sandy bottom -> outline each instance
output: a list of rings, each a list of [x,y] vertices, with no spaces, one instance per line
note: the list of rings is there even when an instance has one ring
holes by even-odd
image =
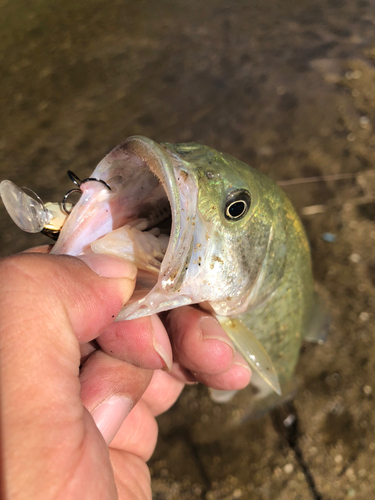
[[[375,133],[375,30],[374,1],[317,0],[261,2],[210,0],[152,2],[148,0],[106,2],[102,0],[28,2],[1,0],[0,33],[0,177],[34,189],[45,201],[59,201],[71,186],[65,171],[71,169],[84,179],[103,155],[129,135],[142,134],[159,141],[180,142],[195,140],[232,154],[278,180],[339,173],[361,174],[351,179],[285,187],[301,215],[311,243],[315,276],[329,303],[333,325],[325,346],[304,345],[298,372],[299,390],[294,402],[299,434],[282,434],[279,426],[288,410],[280,410],[239,427],[231,427],[241,416],[241,408],[212,405],[204,387],[188,388],[174,408],[160,419],[160,441],[152,462],[154,498],[158,500],[208,499],[314,500],[368,499],[375,490],[375,418],[373,395],[375,388],[374,308],[375,304]],[[21,234],[0,206],[0,252],[5,255],[45,241],[44,237]]]

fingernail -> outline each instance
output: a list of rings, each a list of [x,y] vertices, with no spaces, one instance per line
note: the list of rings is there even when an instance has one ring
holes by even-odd
[[[94,420],[96,425],[106,441],[107,445],[109,445],[115,436],[132,408],[133,404],[132,400],[124,396],[112,396],[99,405],[92,414]]]
[[[165,364],[166,371],[171,371],[173,363],[173,357],[171,347],[169,340],[164,331],[164,328],[159,317],[155,315],[150,316],[151,323],[153,330],[153,346],[158,355],[160,356]]]
[[[233,364],[237,365],[245,369],[251,374],[252,372],[250,367],[246,360],[237,352],[235,352],[234,361],[233,359]]]
[[[228,337],[226,333],[217,321],[212,317],[208,316],[204,316],[199,323],[200,325],[202,338],[205,340],[212,339],[221,341],[228,345],[232,349],[234,357],[235,351],[234,346]]]
[[[100,254],[88,254],[77,257],[81,260],[96,273],[100,276],[110,278],[127,278],[133,280],[137,277],[137,267],[131,262],[125,259],[119,257]]]

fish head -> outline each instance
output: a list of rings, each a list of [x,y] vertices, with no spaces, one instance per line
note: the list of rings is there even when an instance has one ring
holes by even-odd
[[[136,289],[131,300],[120,313],[118,319],[132,319],[188,304],[198,303],[219,315],[232,316],[243,313],[267,298],[275,291],[284,271],[286,252],[285,217],[279,190],[275,184],[263,175],[236,159],[199,144],[158,144],[147,138],[135,136],[120,144],[101,161],[92,174],[92,180],[81,185],[82,196],[67,219],[52,253],[79,255],[93,252],[118,255],[134,261],[139,270]]]
[[[201,305],[221,316],[236,316],[243,313],[265,301],[276,289],[284,273],[286,258],[286,225],[284,207],[284,195],[275,183],[258,171],[231,156],[199,144],[189,144],[165,145],[185,172],[185,179],[192,176],[198,188],[197,204],[194,216],[194,235],[186,262],[184,280],[180,290],[185,293],[192,294],[194,290],[199,290]]]

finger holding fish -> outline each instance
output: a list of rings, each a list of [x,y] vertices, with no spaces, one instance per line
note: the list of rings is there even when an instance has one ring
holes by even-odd
[[[153,315],[132,320],[112,323],[97,339],[98,344],[103,351],[110,355],[138,366],[150,369],[165,369],[169,371],[172,367],[173,359],[172,349],[168,335],[162,323],[157,315]]]
[[[232,364],[228,371],[214,375],[207,373],[192,372],[197,381],[202,383],[209,387],[209,388],[221,391],[236,391],[245,388],[250,382],[252,373],[250,367],[240,354],[236,352],[234,356]]]
[[[206,374],[211,377],[220,374],[226,373],[233,366],[235,354],[235,348],[225,332],[216,320],[206,312],[190,306],[186,306],[170,311],[164,320],[167,329],[170,333],[170,337],[176,361],[186,368],[195,373]]]
[[[169,372],[172,376],[185,383],[190,383],[198,380],[204,382],[205,377],[210,387],[226,390],[240,389],[248,384],[251,373],[244,359],[234,351],[231,342],[217,321],[206,313],[195,308],[187,306],[173,310],[163,315],[163,321],[156,315],[111,324],[96,340],[102,350],[112,356],[141,367],[151,369],[163,369]],[[206,338],[201,332],[206,331]],[[221,376],[215,380],[216,374]],[[202,330],[202,323],[206,328]]]

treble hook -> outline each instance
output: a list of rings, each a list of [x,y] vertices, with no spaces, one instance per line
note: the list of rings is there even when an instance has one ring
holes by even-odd
[[[83,184],[90,181],[94,181],[102,183],[110,192],[111,188],[104,180],[95,178],[87,178],[83,180],[80,180],[80,179],[75,173],[70,170],[68,170],[68,176],[77,187],[72,189],[67,192],[63,199],[62,204],[62,208],[64,212],[68,215],[71,213],[71,210],[68,210],[66,206],[66,202],[69,196],[74,193],[78,192],[82,193],[81,186]]]

